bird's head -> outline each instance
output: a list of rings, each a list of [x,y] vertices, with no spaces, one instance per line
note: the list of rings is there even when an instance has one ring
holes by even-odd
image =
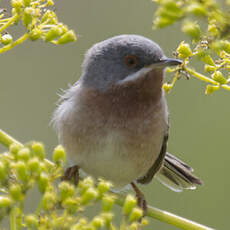
[[[151,76],[154,78],[163,78],[163,69],[168,66],[178,65],[182,63],[181,61],[177,59],[167,58],[164,54],[160,46],[155,43],[151,40],[139,35],[120,35],[108,39],[98,43],[89,49],[85,56],[82,68],[83,71],[81,79],[82,83],[86,86],[91,87],[104,92],[111,88],[113,86],[119,86],[126,85],[130,83],[134,83],[143,79],[151,72],[158,70],[156,76]]]

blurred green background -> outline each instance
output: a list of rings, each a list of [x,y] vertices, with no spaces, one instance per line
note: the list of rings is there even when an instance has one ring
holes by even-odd
[[[67,1],[56,0],[56,12],[60,20],[75,30],[80,39],[75,43],[57,47],[43,42],[27,42],[5,54],[1,55],[0,111],[0,128],[6,131],[22,142],[33,140],[43,141],[50,152],[58,142],[56,135],[49,124],[55,104],[58,99],[57,92],[60,88],[66,89],[69,83],[74,83],[81,75],[81,64],[86,50],[94,43],[115,35],[127,33],[133,33],[146,36],[159,43],[169,57],[181,40],[189,40],[180,31],[178,25],[162,30],[152,31],[152,20],[156,5],[149,0],[95,0],[71,0]],[[171,93],[167,96],[170,113],[171,129],[169,143],[169,151],[175,154],[194,167],[196,174],[205,182],[204,186],[200,187],[195,191],[185,191],[181,193],[174,193],[155,181],[142,188],[150,204],[217,229],[229,229],[229,207],[230,181],[228,177],[230,173],[229,135],[230,127],[229,120],[230,108],[229,104],[230,92],[221,90],[210,96],[204,94],[205,84],[193,79],[189,80],[181,79]],[[150,225],[145,229],[177,229],[173,227],[155,220],[150,220]],[[9,8],[9,1],[1,1],[1,7]],[[5,150],[1,146],[0,150]]]

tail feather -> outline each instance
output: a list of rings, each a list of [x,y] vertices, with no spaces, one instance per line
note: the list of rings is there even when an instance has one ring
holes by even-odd
[[[182,161],[169,153],[166,153],[165,159],[162,167],[156,175],[156,178],[163,184],[172,190],[177,192],[181,192],[184,189],[196,189],[197,184],[198,185],[202,185],[203,183],[199,178],[192,174],[193,170],[192,168]]]

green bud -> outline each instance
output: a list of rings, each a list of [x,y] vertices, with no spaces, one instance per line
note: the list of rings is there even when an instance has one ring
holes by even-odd
[[[30,6],[31,0],[23,0],[24,6],[26,7]]]
[[[10,186],[9,190],[10,194],[13,199],[13,200],[17,201],[20,200],[21,196],[21,186],[17,184],[14,184]]]
[[[47,210],[52,210],[54,207],[57,201],[56,194],[52,192],[47,192],[43,195],[42,202],[42,206],[44,210],[49,211]]]
[[[23,161],[19,161],[15,163],[15,167],[17,176],[21,181],[26,182],[27,182],[29,178],[28,171],[28,170],[25,163]]]
[[[53,0],[47,0],[47,6],[53,6],[54,4]]]
[[[65,44],[71,42],[73,42],[77,40],[77,38],[73,30],[69,30],[71,31],[68,31],[65,33],[58,39],[57,44]]]
[[[47,22],[47,20],[49,24],[55,24],[56,26],[57,22],[58,24],[56,14],[52,11],[48,10],[43,14],[41,21],[41,23]]]
[[[179,58],[185,59],[186,58],[192,56],[192,52],[189,44],[184,42],[185,41],[182,41],[177,49],[178,54],[179,53],[178,57],[179,55]]]
[[[190,37],[196,41],[198,41],[200,39],[201,35],[201,30],[199,26],[196,22],[188,21],[184,23],[182,27],[182,31],[190,36]]]
[[[131,212],[129,220],[131,221],[129,222],[132,222],[140,220],[143,215],[143,210],[139,208],[135,207],[136,208],[133,208],[132,212]]]
[[[228,53],[229,55],[230,53],[230,42],[226,40],[225,39],[223,46],[224,51]]]
[[[41,160],[43,160],[45,157],[45,150],[43,144],[38,142],[34,142],[32,145],[32,148],[35,155],[37,157]]]
[[[219,89],[221,87],[218,85],[219,86],[215,85],[207,85],[206,88],[205,94],[207,94],[208,95],[213,93]]]
[[[17,155],[17,159],[20,160],[27,162],[29,160],[30,156],[30,150],[27,148],[23,148],[19,150]]]
[[[215,62],[213,60],[210,55],[206,55],[202,57],[202,61],[207,64],[213,66],[215,66]]]
[[[95,216],[91,222],[92,226],[96,229],[99,229],[103,227],[104,226],[104,222],[103,218],[96,216],[96,218]]]
[[[74,214],[78,209],[79,205],[79,200],[69,197],[65,199],[62,203],[63,206],[66,210],[67,208],[67,210],[70,214]]]
[[[65,200],[66,198],[74,196],[75,192],[75,189],[73,185],[66,181],[63,181],[58,185],[60,197],[61,201]]]
[[[105,181],[101,179],[97,187],[98,191],[100,195],[100,196],[109,191],[109,190],[112,186],[112,184],[110,182],[106,181]]]
[[[125,215],[129,215],[133,209],[136,205],[137,203],[136,198],[132,195],[128,194],[126,198],[123,206],[123,212]]]
[[[38,158],[36,157],[34,157],[30,159],[28,163],[28,167],[29,167],[31,173],[37,175],[39,175],[41,170],[40,169],[40,163]]]
[[[30,40],[34,41],[40,38],[42,33],[42,31],[40,29],[36,28],[34,28],[29,34],[29,36]]]
[[[156,17],[154,21],[154,27],[159,28],[163,28],[168,26],[172,24],[173,24],[174,21],[170,20],[169,18],[157,17]]]
[[[211,75],[212,79],[213,79],[221,84],[226,84],[227,83],[227,79],[224,77],[220,71],[216,71]]]
[[[110,195],[105,195],[102,199],[102,211],[105,212],[111,211],[112,208],[114,204],[115,198],[114,196]]]
[[[0,162],[0,182],[2,182],[6,180],[7,176],[7,170],[5,166],[1,160]]]
[[[31,24],[33,17],[35,13],[35,12],[34,8],[30,7],[26,7],[24,10],[23,18],[23,22],[26,27]]]
[[[38,187],[40,192],[43,193],[45,192],[49,183],[49,179],[47,174],[43,172],[40,174],[40,176],[38,180]]]
[[[1,42],[3,45],[7,45],[11,43],[12,43],[13,39],[13,37],[9,34],[3,34],[5,35],[1,36]]]
[[[63,31],[62,30],[60,27],[55,25],[56,26],[51,27],[51,28],[47,33],[45,37],[45,41],[48,42],[52,41],[61,35]]]
[[[19,145],[15,143],[12,143],[9,148],[10,153],[11,153],[15,156],[16,156],[18,152],[22,147]]]
[[[105,212],[107,213],[102,213],[101,217],[103,218],[104,222],[108,229],[109,228],[110,230],[111,223],[114,216],[113,213]]]
[[[98,193],[96,189],[92,188],[87,189],[84,193],[83,192],[81,203],[84,205],[88,204],[90,201],[96,198],[97,198]]]
[[[0,196],[0,209],[3,208],[9,208],[11,206],[12,202],[12,201],[9,197],[5,196]]]
[[[208,31],[210,34],[211,35],[216,37],[219,36],[219,31],[216,26],[215,24],[209,24],[208,27]]]
[[[163,88],[167,94],[168,93],[169,93],[173,86],[171,85],[173,84],[165,83],[163,84]]]
[[[80,193],[81,195],[88,189],[94,186],[94,182],[92,178],[90,176],[88,177],[83,180],[79,181],[79,185],[78,186],[80,189]]]
[[[209,72],[207,73],[214,72],[216,69],[216,67],[209,65],[205,65],[204,68],[205,72]]]
[[[38,218],[34,215],[27,215],[25,218],[26,227],[28,227],[30,229],[37,229],[38,225],[39,227],[39,222]]]
[[[205,16],[207,14],[206,10],[202,4],[195,2],[190,4],[189,5],[186,10],[187,10],[188,13],[191,13],[197,16]]]
[[[14,9],[15,9],[17,13],[21,12],[23,5],[23,0],[11,0],[11,4]]]
[[[140,224],[136,222],[132,223],[130,226],[130,230],[138,230],[140,228]]]
[[[57,164],[65,164],[66,160],[66,154],[64,148],[60,145],[59,145],[54,149],[53,156],[53,161]]]

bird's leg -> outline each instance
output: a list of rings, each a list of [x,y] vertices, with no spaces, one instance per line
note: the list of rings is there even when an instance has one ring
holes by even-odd
[[[145,199],[144,195],[135,184],[134,182],[131,182],[131,185],[134,190],[135,191],[138,204],[138,205],[143,211],[143,216],[146,216],[147,212],[147,203]]]
[[[77,186],[79,182],[79,166],[77,165],[73,165],[75,166],[70,167],[65,170],[64,174],[61,179],[62,180],[71,180],[73,177],[74,181],[74,184]]]

